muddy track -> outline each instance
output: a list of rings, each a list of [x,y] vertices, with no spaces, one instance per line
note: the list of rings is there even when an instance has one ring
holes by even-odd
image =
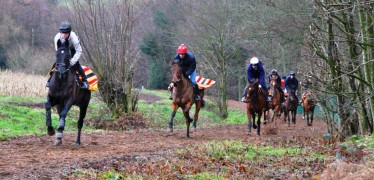
[[[277,127],[272,123],[262,126],[262,133],[260,137],[253,132],[249,136],[247,133],[246,125],[226,125],[202,128],[198,128],[196,132],[191,133],[191,138],[186,138],[186,129],[176,130],[171,133],[166,132],[167,123],[165,121],[165,129],[157,130],[148,130],[144,129],[131,131],[109,131],[103,132],[85,133],[83,127],[82,140],[82,145],[78,147],[74,145],[76,136],[76,133],[65,133],[63,139],[63,144],[60,146],[54,146],[54,136],[43,135],[41,136],[25,136],[5,141],[0,141],[0,179],[63,179],[75,169],[91,167],[99,164],[110,167],[111,160],[116,159],[120,159],[123,161],[131,161],[138,158],[142,158],[149,159],[161,157],[166,153],[189,146],[214,140],[240,140],[250,143],[271,145],[290,140],[304,140],[314,138],[319,139],[322,134],[326,133],[326,124],[321,120],[316,120],[312,127],[307,127],[305,121],[298,115],[296,124],[289,127],[283,123],[278,123]],[[245,110],[245,105],[237,101],[229,101],[228,103],[230,108]],[[150,95],[141,95],[140,98],[145,99],[150,103],[154,102],[160,99]],[[276,133],[265,133],[270,129],[276,129]]]

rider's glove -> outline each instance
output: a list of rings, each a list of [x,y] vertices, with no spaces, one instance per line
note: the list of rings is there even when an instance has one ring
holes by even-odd
[[[261,88],[263,86],[260,85],[257,87]]]

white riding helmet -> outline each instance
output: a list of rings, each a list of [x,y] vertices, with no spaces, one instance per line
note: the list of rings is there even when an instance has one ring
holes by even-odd
[[[256,57],[252,57],[250,61],[250,64],[258,64],[259,62],[258,58]]]

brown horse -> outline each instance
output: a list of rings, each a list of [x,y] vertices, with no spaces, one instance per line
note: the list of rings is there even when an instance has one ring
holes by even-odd
[[[194,102],[194,97],[193,86],[191,82],[188,78],[183,75],[182,70],[180,66],[177,61],[173,61],[171,69],[172,73],[172,81],[174,85],[172,92],[173,101],[171,105],[172,109],[171,117],[169,123],[168,132],[173,132],[173,120],[175,116],[176,112],[179,107],[181,108],[186,121],[187,129],[187,138],[191,137],[190,136],[190,123],[193,122],[193,127],[196,132],[196,123],[198,119],[198,114],[201,108],[202,108],[203,102],[204,90],[199,90],[199,94],[202,100]],[[190,109],[195,102],[195,108],[194,120],[190,117],[189,112]]]
[[[296,114],[298,106],[298,99],[295,93],[295,90],[292,90],[292,88],[288,94],[288,96],[282,106],[283,106],[284,116],[284,121],[285,123],[288,117],[288,126],[290,126],[290,117],[289,112],[291,112],[292,123],[295,124],[296,122]]]
[[[305,91],[302,97],[302,104],[304,112],[303,115],[303,119],[305,119],[305,114],[307,118],[307,126],[311,126],[313,122],[314,110],[316,106],[317,101],[315,100],[315,96],[310,90],[306,90],[308,91]],[[310,116],[310,123],[309,120],[309,114]]]
[[[282,109],[281,106],[281,95],[277,87],[278,85],[277,80],[277,76],[271,76],[270,79],[270,88],[269,90],[271,98],[271,102],[269,104],[269,109],[272,109],[274,113],[273,114],[271,118],[272,123],[274,120],[274,116],[276,115],[279,117],[281,114]]]
[[[257,134],[260,135],[260,124],[261,124],[260,120],[265,107],[265,96],[264,91],[260,88],[259,87],[259,83],[257,78],[255,81],[249,82],[248,91],[246,98],[247,115],[248,123],[248,134],[252,133],[251,132],[252,125],[251,118],[253,122],[253,128],[256,129],[257,127]],[[256,113],[257,115],[257,126],[255,123]]]

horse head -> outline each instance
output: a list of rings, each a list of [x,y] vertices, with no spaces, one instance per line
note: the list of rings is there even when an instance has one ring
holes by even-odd
[[[277,77],[276,75],[271,75],[270,78],[270,92],[272,96],[274,96],[276,87],[278,86]]]
[[[251,97],[255,95],[256,95],[259,90],[259,83],[258,79],[253,79],[249,81],[249,83],[247,97]]]
[[[289,94],[290,99],[292,100],[296,100],[297,99],[296,94],[296,90],[293,88],[291,88]]]
[[[181,82],[183,79],[183,75],[182,70],[179,64],[179,59],[178,61],[177,59],[172,62],[171,72],[172,70],[172,82],[176,87],[177,83]]]
[[[56,54],[56,68],[59,75],[59,79],[62,79],[67,73],[69,71],[70,63],[71,56],[68,47],[70,42],[66,41],[64,43],[59,40],[58,39],[57,46],[58,48]]]

